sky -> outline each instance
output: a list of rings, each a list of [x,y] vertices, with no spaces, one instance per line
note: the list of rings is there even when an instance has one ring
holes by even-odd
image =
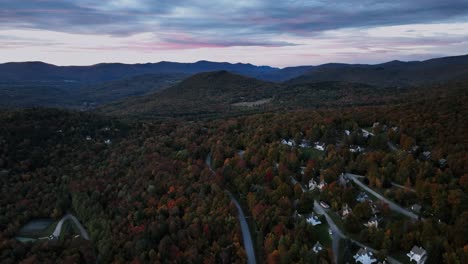
[[[257,0],[219,0],[215,1],[201,0],[0,0],[0,62],[21,61],[42,61],[58,65],[88,65],[105,62],[142,63],[163,61],[192,62],[201,60],[239,62],[281,67],[301,65],[314,65],[331,62],[360,63],[378,63],[393,60],[421,60],[438,57],[468,54],[468,0],[347,0],[343,1]]]

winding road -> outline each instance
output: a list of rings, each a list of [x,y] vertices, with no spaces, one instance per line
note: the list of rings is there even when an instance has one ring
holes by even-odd
[[[226,191],[230,197],[232,202],[234,203],[238,211],[238,216],[241,227],[244,246],[247,257],[247,263],[250,264],[256,264],[255,252],[254,250],[253,243],[248,224],[244,213],[239,203],[231,193],[227,190]],[[206,158],[205,162],[206,164],[214,176],[215,172],[212,168],[211,163],[211,153],[209,153]]]
[[[347,173],[345,173],[345,176],[352,180],[353,182],[363,189],[370,193],[376,197],[380,200],[388,204],[391,210],[395,211],[408,217],[414,220],[418,220],[420,218],[416,214],[410,211],[391,201],[367,186],[358,179],[358,178],[362,178],[364,176]]]
[[[69,213],[66,214],[66,215],[62,217],[60,221],[59,221],[52,234],[52,235],[54,238],[58,238],[60,235],[63,224],[66,220],[72,220],[77,228],[79,229],[81,237],[84,239],[89,240],[89,236],[87,232],[83,227],[75,216]]]

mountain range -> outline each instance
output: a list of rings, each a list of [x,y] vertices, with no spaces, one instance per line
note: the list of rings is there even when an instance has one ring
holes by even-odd
[[[260,109],[271,110],[284,108],[338,106],[373,104],[386,102],[409,92],[411,87],[432,86],[440,83],[468,79],[468,55],[409,62],[393,61],[376,65],[331,63],[317,66],[303,66],[280,68],[239,63],[235,64],[201,61],[194,63],[182,63],[166,62],[139,64],[106,63],[89,66],[57,66],[40,62],[16,62],[0,64],[0,107],[30,107],[39,106],[82,109],[98,108],[101,113],[153,116],[205,116],[252,111]]]

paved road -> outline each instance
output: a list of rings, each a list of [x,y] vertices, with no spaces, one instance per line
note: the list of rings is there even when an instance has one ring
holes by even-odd
[[[393,182],[391,182],[392,186],[403,189],[408,190],[406,191],[416,192],[415,189],[404,186]],[[362,179],[366,177],[361,175],[351,174],[355,176],[354,177]]]
[[[374,253],[377,253],[378,251],[364,244],[345,235],[334,222],[332,218],[328,216],[327,210],[322,207],[317,201],[314,201],[314,210],[317,214],[321,214],[325,216],[326,219],[329,226],[333,233],[332,235],[333,241],[333,246],[332,244],[334,254],[335,256],[335,263],[338,263],[337,260],[339,249],[339,240],[342,239],[347,239],[360,247],[367,248]],[[401,264],[400,262],[395,259],[391,257],[387,256],[387,261],[388,259],[389,263],[396,264]]]
[[[66,215],[62,217],[62,218],[58,223],[53,233],[51,234],[56,238],[58,238],[60,235],[63,224],[66,220],[72,220],[77,228],[79,229],[81,237],[84,239],[89,240],[89,236],[87,232],[83,227],[75,216],[69,213],[66,214]]]
[[[417,215],[410,211],[391,201],[373,190],[360,181],[358,178],[362,178],[364,176],[347,173],[345,175],[360,187],[365,190],[367,191],[376,197],[380,200],[388,204],[390,208],[391,209],[412,219],[417,220],[418,220],[418,215]]]
[[[256,264],[255,252],[254,250],[252,238],[246,218],[244,213],[239,203],[235,198],[230,192],[226,190],[226,191],[230,197],[232,202],[234,203],[238,211],[238,216],[241,227],[243,239],[244,246],[246,253],[248,262],[246,263],[251,264]],[[215,172],[212,168],[211,165],[211,153],[209,153],[206,158],[205,162],[206,164],[214,176]]]
[[[314,201],[314,210],[317,214],[324,215],[329,226],[332,231],[332,250],[334,253],[334,262],[338,264],[339,247],[340,238],[341,239],[347,238],[342,232],[336,225],[326,212],[324,208],[322,206],[321,207],[317,201]]]
[[[228,193],[236,207],[238,211],[240,224],[241,224],[242,233],[243,237],[243,241],[249,264],[255,264],[256,262],[254,249],[252,239],[247,221],[242,209],[239,203],[229,191]]]

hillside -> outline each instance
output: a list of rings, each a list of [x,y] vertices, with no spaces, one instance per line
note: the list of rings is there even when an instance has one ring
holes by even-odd
[[[311,68],[307,73],[286,82],[289,84],[296,84],[314,82],[337,81],[361,83],[378,86],[384,86],[388,87],[393,86],[415,86],[419,85],[437,83],[453,80],[467,78],[468,74],[468,55],[463,56],[449,57],[428,60],[419,62],[420,61],[409,62],[393,61],[381,64],[374,65],[358,64],[326,64]]]
[[[232,105],[245,102],[253,102],[264,99],[269,99],[279,90],[281,86],[277,84],[262,81],[223,71],[212,72],[201,73],[188,78],[175,86],[147,96],[132,98],[104,106],[98,109],[99,112],[114,115],[157,117],[207,116],[239,110],[242,109]]]
[[[127,99],[100,107],[97,112],[113,115],[140,117],[152,119],[175,117],[194,119],[212,117],[223,117],[241,114],[292,109],[327,107],[339,107],[359,105],[373,105],[396,101],[404,97],[411,90],[406,88],[382,88],[364,84],[341,82],[327,82],[287,85],[266,82],[223,71],[198,74],[186,79],[178,85],[150,95]]]
[[[183,74],[147,74],[110,82],[74,87],[49,84],[30,82],[23,83],[5,82],[0,84],[0,106],[8,108],[29,107],[43,106],[47,107],[68,108],[83,109],[133,96],[139,96],[160,90],[173,85],[182,80],[187,75]]]

